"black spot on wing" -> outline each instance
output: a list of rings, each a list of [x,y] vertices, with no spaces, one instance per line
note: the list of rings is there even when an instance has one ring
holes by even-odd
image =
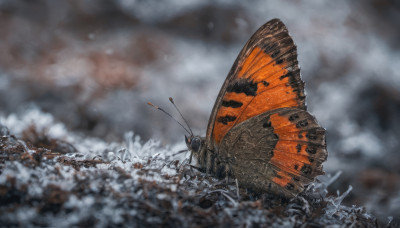
[[[292,114],[289,118],[289,119],[291,122],[299,118],[299,115],[295,113],[296,114]]]
[[[245,79],[242,79],[235,81],[227,87],[227,92],[244,93],[248,96],[256,96],[257,88],[257,83],[254,83],[253,81]]]
[[[271,122],[264,122],[263,124],[263,128],[270,128],[271,126]]]
[[[217,121],[223,123],[225,125],[227,125],[229,121],[230,122],[231,122],[237,119],[236,118],[235,116],[225,115],[227,116],[219,117],[217,120]]]
[[[300,75],[300,71],[301,70],[297,69],[293,71],[290,71],[286,74],[280,77],[280,80],[282,80],[287,77],[288,79],[289,77],[289,85],[293,88],[293,92],[296,92],[299,100],[303,100],[305,99],[304,88],[304,82],[301,80]]]
[[[312,171],[312,167],[310,165],[306,164],[304,164],[301,169],[302,172],[306,175],[311,175]]]
[[[263,124],[263,128],[270,128],[272,126],[271,123],[270,118],[268,117],[264,120]]]
[[[297,144],[296,148],[298,153],[302,152],[301,151],[301,144]]]
[[[312,154],[316,154],[317,150],[317,147],[314,145],[309,144],[306,149],[306,152]]]
[[[307,126],[308,125],[308,121],[306,120],[302,120],[300,121],[296,124],[297,129],[298,128],[303,128]]]
[[[268,54],[273,51],[279,48],[277,43],[271,42],[271,40],[270,39],[266,39],[265,43],[262,47],[262,48],[264,51],[264,52]]]
[[[277,59],[276,62],[276,64],[282,64],[284,60],[282,59]]]
[[[262,82],[265,87],[269,86],[269,82],[265,81],[262,81]]]
[[[273,58],[277,57],[280,53],[281,52],[279,49],[277,50],[271,54],[272,59]]]
[[[294,185],[290,183],[289,182],[286,186],[286,189],[291,190],[295,189],[294,188]]]
[[[308,139],[316,141],[316,140],[320,141],[323,140],[325,132],[324,129],[320,128],[312,128],[314,129],[309,129],[306,135],[306,136]]]
[[[227,101],[223,100],[221,105],[225,107],[238,108],[242,106],[244,104],[242,103],[237,101],[231,100]]]

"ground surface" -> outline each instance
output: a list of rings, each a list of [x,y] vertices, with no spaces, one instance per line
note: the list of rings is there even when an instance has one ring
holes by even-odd
[[[22,139],[9,134],[7,129],[3,125],[0,146],[0,216],[1,226],[11,227],[18,226],[26,227],[31,226],[49,227],[128,226],[148,227],[157,226],[179,227],[202,226],[200,227],[224,226],[299,227],[303,225],[312,226],[340,225],[344,226],[375,227],[378,223],[375,217],[361,207],[355,206],[350,207],[342,205],[342,200],[351,192],[351,186],[345,194],[328,194],[327,187],[339,178],[341,174],[321,176],[319,181],[310,185],[307,190],[295,198],[289,199],[267,194],[255,194],[243,189],[237,189],[235,183],[229,184],[190,169],[186,159],[171,155],[175,149],[161,147],[156,142],[150,141],[143,144],[131,133],[125,134],[125,142],[118,144],[107,144],[97,139],[87,138],[63,131],[63,126],[52,121],[49,115],[37,112],[21,118],[9,117],[6,122],[10,123],[11,118],[20,123]],[[58,132],[60,138],[48,138],[48,132]],[[40,126],[28,120],[42,120]]]

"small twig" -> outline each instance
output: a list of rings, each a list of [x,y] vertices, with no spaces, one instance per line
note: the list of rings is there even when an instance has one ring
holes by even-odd
[[[235,182],[236,182],[236,186],[237,192],[236,190],[238,200],[240,200],[240,196],[239,189],[238,179],[236,177]]]
[[[214,190],[207,193],[208,194],[216,193],[220,193],[224,196],[234,204],[234,206],[237,206],[238,204],[229,194],[231,193],[225,190],[219,189],[216,190]]]
[[[223,192],[220,193],[225,196],[225,197],[231,201],[235,208],[236,207],[238,206],[238,203],[231,197],[227,194]]]
[[[97,155],[93,157],[92,160],[94,160],[99,157],[101,161],[102,156],[101,155]]]

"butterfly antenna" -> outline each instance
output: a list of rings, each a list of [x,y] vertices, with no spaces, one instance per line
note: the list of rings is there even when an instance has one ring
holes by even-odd
[[[185,118],[184,118],[182,114],[174,102],[174,101],[172,97],[169,97],[170,102],[172,103],[175,108],[179,113],[182,118],[190,131],[191,136],[193,136],[193,133],[188,123]]]
[[[146,103],[156,109],[160,110],[161,111],[165,114],[167,115],[178,123],[188,134],[192,134],[191,131],[189,132],[190,131],[186,129],[188,128],[186,128],[177,120],[171,115],[163,109],[160,107],[155,105],[150,102]]]

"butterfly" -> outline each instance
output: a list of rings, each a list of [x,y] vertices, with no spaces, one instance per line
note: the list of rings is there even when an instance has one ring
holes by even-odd
[[[200,170],[219,178],[231,177],[236,179],[240,187],[249,188],[257,192],[267,192],[288,197],[293,197],[304,190],[305,185],[313,181],[316,176],[324,173],[322,164],[327,158],[325,135],[325,130],[307,110],[305,102],[304,83],[300,77],[300,71],[297,58],[297,49],[285,25],[278,19],[274,19],[261,26],[244,46],[233,65],[219,93],[210,116],[205,137],[195,136],[190,132],[189,136],[185,136],[185,141],[190,152],[190,163],[193,155],[196,159]]]

